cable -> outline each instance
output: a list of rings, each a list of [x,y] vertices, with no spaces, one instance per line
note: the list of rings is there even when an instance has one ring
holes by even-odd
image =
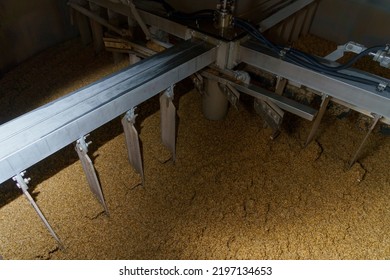
[[[376,46],[367,49],[355,56],[346,63],[336,66],[327,65],[319,61],[316,57],[293,48],[288,48],[274,44],[270,41],[253,25],[247,21],[238,18],[234,18],[233,25],[244,30],[274,53],[285,60],[292,63],[309,69],[318,72],[340,78],[372,86],[378,87],[380,82],[339,72],[340,71],[351,67],[356,61],[372,52],[376,52],[379,50],[384,50],[387,46]],[[390,92],[390,87],[386,87],[385,90]]]
[[[169,14],[176,11],[170,4],[163,0],[147,0],[149,1],[158,3],[162,5],[163,7]]]

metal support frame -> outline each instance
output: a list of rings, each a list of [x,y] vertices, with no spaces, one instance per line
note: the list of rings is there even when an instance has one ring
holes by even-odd
[[[374,87],[330,76],[304,68],[282,60],[269,54],[258,44],[254,42],[247,42],[242,45],[240,49],[240,55],[241,61],[258,68],[274,74],[282,76],[290,81],[303,85],[317,92],[321,92],[330,96],[334,102],[342,101],[345,104],[353,109],[358,108],[362,112],[375,113],[380,115],[389,120],[390,118],[390,98],[386,92],[380,92]],[[371,80],[377,80],[379,85],[382,81],[390,82],[389,80],[372,75],[352,70],[344,70],[344,74],[353,74],[361,77],[365,77],[369,76]]]
[[[317,114],[317,110],[293,100],[283,96],[274,93],[265,89],[252,84],[246,84],[238,83],[223,77],[215,75],[207,71],[202,71],[201,74],[207,79],[216,81],[221,84],[229,84],[234,87],[238,91],[268,102],[271,102],[277,106],[281,109],[289,112],[305,119],[312,121]]]
[[[52,102],[0,126],[0,184],[11,177],[15,180],[56,241],[62,246],[60,240],[51,227],[27,191],[27,183],[21,175],[15,175],[61,149],[71,143],[76,141],[75,148],[79,156],[91,190],[102,205],[108,216],[108,211],[97,175],[91,159],[88,155],[88,144],[85,135],[125,112],[157,94],[167,88],[173,90],[172,84],[180,81],[214,62],[216,58],[216,47],[200,41],[186,41],[154,56],[70,94]],[[162,100],[168,104],[161,108],[166,111],[166,115],[163,119],[163,140],[171,150],[175,160],[175,124],[176,110],[172,104],[173,92],[168,91]],[[139,167],[141,160],[136,160]]]
[[[85,135],[125,112],[129,109],[136,106],[176,83],[202,69],[215,61],[216,55],[215,47],[200,41],[193,42],[186,41],[167,50],[132,66],[61,98],[0,126],[0,183],[12,177],[19,172],[26,169],[80,138],[80,135]]]
[[[176,109],[173,103],[174,93],[174,84],[172,86],[165,90],[165,92],[160,95],[160,101],[161,123],[161,135],[162,143],[168,148],[172,155],[173,162],[177,161],[176,160],[176,117],[177,119],[176,113]]]
[[[36,203],[30,194],[28,190],[28,185],[31,179],[29,178],[24,178],[26,171],[23,171],[12,178],[15,182],[17,187],[20,188],[27,199],[38,215],[50,233],[57,242],[58,243],[60,248],[63,249],[64,247],[60,239],[57,235]]]
[[[123,128],[124,128],[126,144],[127,147],[128,157],[130,163],[136,171],[138,173],[139,173],[142,179],[142,185],[144,185],[144,178],[143,163],[138,132],[135,125],[137,114],[135,114],[135,108],[131,108],[125,115],[121,120]]]

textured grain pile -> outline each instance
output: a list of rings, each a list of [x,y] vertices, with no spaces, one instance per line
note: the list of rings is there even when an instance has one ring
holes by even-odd
[[[91,134],[92,150],[110,212],[109,218],[104,215],[103,210],[90,192],[80,163],[72,146],[68,147],[29,169],[33,196],[66,246],[66,250],[60,250],[26,200],[11,182],[2,183],[0,190],[0,254],[6,259],[340,259],[390,259],[390,183],[389,139],[375,131],[363,152],[362,159],[350,169],[345,168],[366,132],[356,125],[357,116],[353,114],[341,119],[328,113],[325,117],[316,140],[304,149],[303,145],[310,130],[311,123],[288,115],[282,133],[275,141],[270,140],[271,131],[263,126],[263,121],[252,111],[249,98],[244,97],[239,112],[231,108],[225,120],[216,122],[206,120],[202,115],[200,97],[194,90],[184,94],[187,83],[177,86],[176,103],[180,104],[178,112],[180,119],[177,144],[177,163],[170,162],[170,155],[160,143],[158,100],[149,101],[139,107],[140,135],[143,144],[146,186],[140,187],[140,178],[128,164],[120,120],[116,119]],[[2,122],[85,85],[126,65],[112,65],[109,53],[94,56],[92,48],[82,46],[78,40],[73,40],[45,52],[21,65],[0,80],[0,118]],[[324,47],[323,41],[309,36],[303,44],[311,43],[314,49]]]

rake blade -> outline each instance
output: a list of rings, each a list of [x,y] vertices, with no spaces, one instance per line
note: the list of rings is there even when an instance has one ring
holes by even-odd
[[[273,129],[273,134],[270,138],[274,140],[279,134],[280,132],[280,127],[283,120],[284,114],[284,113],[280,108],[270,101],[266,101],[259,99],[255,98],[254,102],[254,106],[256,113],[260,115],[267,125]]]
[[[127,149],[128,154],[128,158],[130,163],[136,171],[138,173],[139,173],[142,179],[142,184],[144,184],[144,178],[143,163],[138,132],[134,126],[135,116],[132,111],[131,114],[134,116],[131,118],[129,118],[129,114],[126,114],[122,119],[122,124],[124,129]]]
[[[47,220],[34,200],[28,191],[28,187],[27,184],[29,180],[29,179],[25,180],[23,177],[25,173],[23,173],[16,175],[13,179],[19,188],[23,191],[23,193],[40,218],[47,228],[52,236],[57,242],[60,248],[60,249],[64,249],[64,247],[61,241]]]
[[[89,186],[92,192],[96,197],[100,203],[103,207],[107,215],[109,215],[108,209],[106,205],[101,186],[91,159],[90,158],[87,153],[87,149],[83,147],[82,143],[86,139],[83,138],[79,139],[76,145],[76,150],[81,161],[83,169],[86,175]]]
[[[23,192],[26,197],[29,201],[32,206],[49,231],[52,236],[57,242],[60,248],[63,249],[64,249],[64,247],[61,241],[54,231],[53,229],[43,214],[38,206],[33,199],[28,191],[23,190]]]
[[[176,109],[172,101],[172,97],[171,97],[166,94],[162,94],[160,97],[161,124],[161,132],[162,142],[169,150],[172,154],[173,161],[177,160],[176,159]]]
[[[379,121],[382,117],[382,116],[375,114],[373,114],[374,120],[373,118],[373,122],[368,131],[365,137],[361,143],[359,147],[354,156],[350,162],[349,167],[350,168],[352,167],[358,158],[363,147],[368,138],[376,126]]]
[[[305,147],[307,147],[311,142],[313,140],[318,129],[322,119],[325,113],[330,100],[330,96],[326,95],[324,95],[320,106],[320,109],[315,119],[311,130],[305,144]]]

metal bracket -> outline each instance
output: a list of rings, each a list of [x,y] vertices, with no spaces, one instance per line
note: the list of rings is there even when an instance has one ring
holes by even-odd
[[[75,149],[79,157],[82,164],[83,169],[86,175],[88,183],[92,192],[96,197],[100,203],[103,207],[107,215],[109,215],[108,209],[106,205],[101,186],[99,181],[92,161],[88,155],[88,146],[93,142],[86,142],[86,138],[90,135],[87,135],[77,139]]]
[[[379,92],[383,92],[389,85],[388,83],[382,81],[382,82],[379,83],[377,87],[377,89]]]
[[[169,149],[172,154],[172,158],[175,163],[176,157],[176,109],[172,101],[174,96],[174,85],[170,86],[165,92],[161,94],[160,99],[161,123],[161,133],[162,143]]]
[[[28,185],[31,179],[32,178],[24,178],[26,171],[24,171],[11,178],[16,182],[16,186],[21,189],[23,193],[40,218],[43,222],[50,233],[57,242],[58,243],[60,248],[64,250],[64,247],[61,241],[57,235],[54,231],[36,203],[28,191]]]
[[[137,131],[135,127],[135,120],[137,116],[135,112],[136,107],[134,107],[125,114],[121,121],[124,129],[126,142],[127,145],[128,157],[130,163],[136,171],[138,173],[139,173],[142,179],[142,183],[144,186],[144,178],[143,163],[140,146],[139,136]]]
[[[336,50],[324,57],[324,58],[328,60],[335,61],[343,57],[345,52],[352,52],[358,54],[366,50],[366,46],[362,45],[351,41],[343,45],[339,45]]]

